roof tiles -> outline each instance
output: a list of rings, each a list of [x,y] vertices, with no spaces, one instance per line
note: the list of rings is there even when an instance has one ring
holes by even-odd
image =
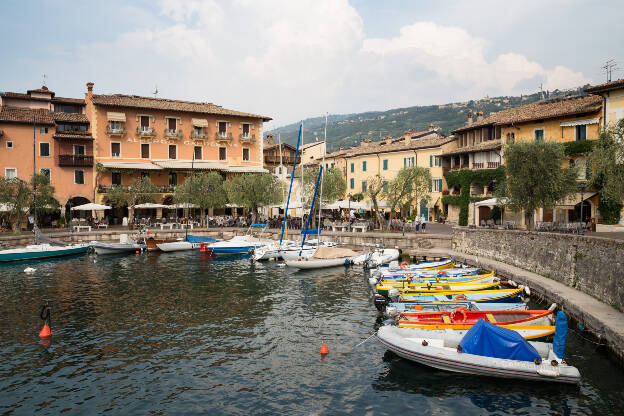
[[[89,120],[85,114],[79,113],[73,113],[53,112],[53,119],[58,122],[68,122],[85,123],[89,123]]]
[[[26,124],[33,124],[33,117],[36,124],[43,125],[54,125],[54,121],[49,110],[45,109],[36,109],[20,108],[2,107],[0,113],[0,122]]]

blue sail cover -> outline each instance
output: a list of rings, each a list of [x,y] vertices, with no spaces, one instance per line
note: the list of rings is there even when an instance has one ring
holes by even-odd
[[[564,357],[567,336],[568,328],[568,323],[567,318],[564,312],[560,310],[557,312],[555,329],[555,333],[553,343],[553,351],[559,359],[563,359]]]
[[[480,318],[466,334],[459,344],[462,348],[462,352],[477,355],[498,358],[525,361],[533,361],[541,358],[533,346],[532,346],[517,332],[509,329],[493,325]]]
[[[318,228],[316,229],[302,230],[301,234],[311,235],[315,235],[319,234],[319,230]]]

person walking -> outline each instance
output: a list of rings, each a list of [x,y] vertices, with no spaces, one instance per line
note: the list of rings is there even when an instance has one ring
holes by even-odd
[[[426,231],[426,226],[427,222],[425,217],[424,214],[421,214],[420,220],[422,228],[422,232],[425,233]]]
[[[420,220],[418,216],[416,216],[414,220],[414,225],[415,231],[417,234],[420,230]]]

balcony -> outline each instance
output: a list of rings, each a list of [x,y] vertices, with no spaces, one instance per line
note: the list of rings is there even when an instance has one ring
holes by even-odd
[[[65,155],[61,154],[62,155],[58,155],[58,166],[68,166],[89,167],[93,167],[93,156],[81,155],[75,155],[69,154]]]
[[[194,131],[191,134],[191,138],[194,139],[207,139],[208,137],[207,133]]]
[[[179,139],[183,137],[183,134],[181,130],[179,129],[165,129],[164,132],[164,137],[168,138]]]
[[[175,185],[154,185],[154,193],[174,193],[175,189]],[[108,193],[111,189],[115,187],[119,187],[125,191],[128,191],[129,186],[125,186],[117,185],[119,186],[112,185],[108,186],[102,185],[98,185],[98,193]]]
[[[218,141],[231,141],[232,139],[232,133],[218,132],[216,133],[215,134],[215,139]]]
[[[270,164],[275,164],[279,165],[280,163],[280,156],[278,155],[266,155],[268,156],[264,156],[264,162]],[[294,157],[284,156],[282,156],[281,160],[282,164],[287,165],[292,165],[294,161]],[[301,157],[296,158],[298,165],[301,161]]]
[[[473,166],[473,169],[483,169],[484,167],[484,163],[482,162],[474,162],[472,166]]]
[[[156,136],[155,131],[152,127],[138,127],[136,130],[136,135],[142,137],[154,137]]]
[[[487,168],[490,169],[495,169],[499,167],[500,166],[500,162],[487,162]]]
[[[243,142],[250,142],[255,141],[255,134],[246,134],[242,133],[240,136],[240,141]]]
[[[126,133],[126,131],[124,127],[116,128],[112,128],[109,126],[107,126],[106,129],[106,134],[110,135],[111,136],[124,136]]]

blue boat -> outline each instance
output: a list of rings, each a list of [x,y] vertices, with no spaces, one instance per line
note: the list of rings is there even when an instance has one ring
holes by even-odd
[[[191,243],[212,243],[220,241],[219,239],[211,238],[212,237],[198,236],[189,234],[187,237],[187,241]]]
[[[423,294],[407,294],[399,296],[399,300],[404,302],[427,303],[438,303],[455,304],[468,302],[509,303],[521,302],[524,288],[520,287],[521,288],[488,290],[471,292],[467,292],[459,294],[450,292],[440,291],[435,294],[421,293]]]
[[[391,302],[385,307],[388,314],[392,307],[396,313],[411,312],[436,312],[451,311],[457,308],[463,307],[469,310],[480,311],[495,311],[518,310],[527,310],[527,303],[507,303],[469,302],[459,304],[437,303],[429,303],[423,304],[408,302]]]
[[[214,255],[229,255],[250,254],[250,252],[259,247],[263,247],[273,243],[272,240],[258,238],[253,236],[253,231],[257,229],[262,229],[261,233],[266,230],[266,224],[252,224],[248,230],[247,235],[243,236],[236,236],[229,240],[212,243],[206,246]]]
[[[37,244],[21,248],[2,250],[0,252],[0,262],[7,262],[22,261],[37,260],[82,254],[87,252],[89,248],[89,244],[80,244],[64,246],[55,246],[48,244]]]

